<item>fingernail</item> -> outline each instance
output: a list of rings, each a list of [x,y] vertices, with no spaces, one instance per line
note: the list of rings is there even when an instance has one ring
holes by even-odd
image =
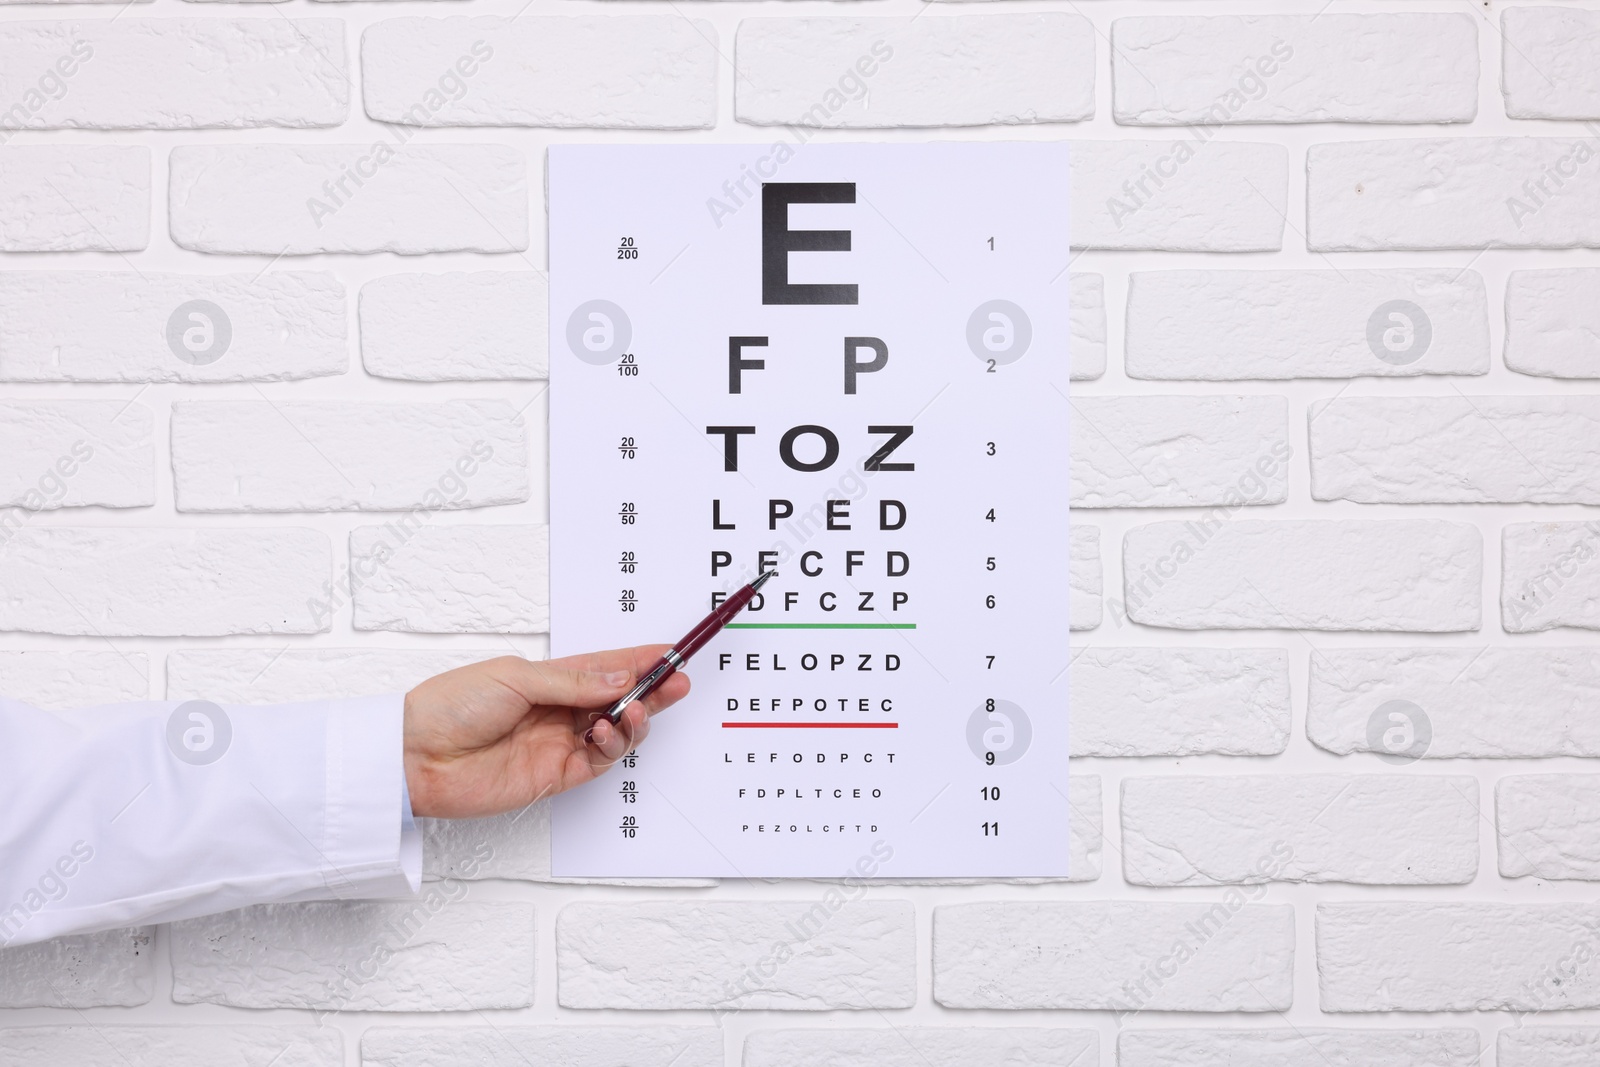
[[[628,682],[631,678],[630,672],[622,671],[610,672],[605,677],[605,681],[613,687],[622,685]]]
[[[595,732],[593,727],[584,733],[584,741],[590,744],[594,743],[594,736]]]

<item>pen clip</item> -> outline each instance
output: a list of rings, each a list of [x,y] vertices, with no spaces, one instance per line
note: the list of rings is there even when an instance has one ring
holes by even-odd
[[[615,703],[606,713],[606,717],[614,724],[620,723],[627,706],[646,695],[670,672],[676,669],[673,664],[663,662],[644,677],[626,694]]]

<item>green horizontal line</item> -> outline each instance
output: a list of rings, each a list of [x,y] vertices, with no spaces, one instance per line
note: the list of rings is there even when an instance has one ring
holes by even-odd
[[[732,629],[843,629],[866,630],[916,630],[916,624],[912,623],[729,623],[725,628]]]

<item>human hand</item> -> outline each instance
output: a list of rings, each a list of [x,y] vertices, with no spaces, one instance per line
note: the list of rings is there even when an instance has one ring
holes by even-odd
[[[449,671],[426,680],[406,694],[404,706],[404,766],[414,815],[451,818],[486,816],[520,808],[593,779],[645,739],[649,731],[649,718],[688,694],[689,678],[676,672],[649,697],[628,706],[619,725],[604,718],[603,711],[626,693],[669,646],[651,645],[544,661],[501,657]]]

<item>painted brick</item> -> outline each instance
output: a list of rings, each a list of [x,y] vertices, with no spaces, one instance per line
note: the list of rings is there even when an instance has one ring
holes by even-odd
[[[1072,381],[1098,379],[1104,374],[1107,360],[1107,326],[1103,275],[1091,273],[1072,273],[1069,277],[1072,338],[1071,342],[1070,375]]]
[[[255,633],[315,633],[327,629],[306,611],[309,599],[320,594],[329,574],[330,546],[326,535],[312,529],[36,527],[13,530],[0,557],[0,585],[8,594],[0,600],[0,630],[107,637],[128,636],[208,636]]]
[[[1411,1030],[1347,1030],[1296,1027],[1288,1029],[1226,1030],[1175,1029],[1123,1031],[1118,1038],[1118,1067],[1357,1067],[1476,1067],[1480,1056],[1477,1031],[1467,1029]]]
[[[1169,125],[1292,122],[1373,122],[1377,123],[1470,122],[1477,112],[1478,54],[1476,28],[1472,16],[1463,14],[1320,14],[1122,18],[1112,23],[1112,57],[1116,122],[1131,125]]]
[[[1392,721],[1380,709],[1397,700],[1413,706],[1398,710],[1412,721],[1427,758],[1600,756],[1600,722],[1573,709],[1600,705],[1600,665],[1589,648],[1433,648],[1321,649],[1311,654],[1306,734],[1312,743],[1333,753],[1386,752],[1404,740],[1402,734],[1385,743],[1382,734]],[[1405,755],[1415,752],[1414,744],[1391,754]]]
[[[886,1067],[1099,1067],[1098,1035],[1093,1030],[1042,1028],[917,1027],[866,1029],[802,1029],[756,1031],[746,1038],[742,1067],[838,1067],[866,1063]]]
[[[1595,1057],[1600,1054],[1600,1028],[1589,1027],[1520,1026],[1501,1030],[1498,1035],[1495,1067],[1584,1067],[1595,1062]]]
[[[1600,188],[1594,141],[1574,138],[1484,138],[1473,138],[1350,142],[1310,146],[1307,156],[1307,245],[1313,252],[1416,249],[1563,248],[1600,246],[1600,216],[1591,209]]]
[[[1593,968],[1572,965],[1573,954],[1592,944],[1600,907],[1584,904],[1320,903],[1316,913],[1316,943],[1321,1009],[1329,1012],[1555,1010],[1600,1007],[1600,977]]]
[[[253,1008],[308,1008],[330,1011],[464,1011],[529,1007],[533,1000],[534,911],[527,904],[465,900],[470,889],[460,882],[426,886],[418,899],[399,902],[327,902],[263,905],[170,925],[174,1001],[181,1004],[211,1003]]]
[[[82,1008],[106,1006],[134,1007],[151,1001],[155,980],[152,953],[153,927],[138,927],[65,937],[33,944],[0,949],[0,1008],[52,1007],[57,1008]]]
[[[1196,507],[1228,503],[1279,504],[1287,498],[1287,473],[1281,462],[1289,457],[1287,398],[1270,396],[1138,396],[1084,396],[1071,400],[1071,505],[1076,508],[1158,507]]]
[[[402,692],[439,673],[505,655],[505,649],[420,648],[416,649],[300,648],[228,649],[177,649],[166,656],[166,700],[208,699],[221,703],[281,703]]]
[[[991,902],[943,905],[935,909],[933,929],[934,1000],[946,1008],[1107,1010],[1125,1013],[1140,1011],[1265,1011],[1286,1009],[1292,1001],[1293,909],[1285,905],[1247,905],[1240,901],[1229,903],[1047,903]],[[1151,979],[1156,967],[1171,965],[1181,943],[1189,952],[1170,977]]]
[[[275,1067],[343,1067],[343,1036],[332,1026],[169,1025],[141,1026],[87,1024],[85,1019],[77,1025],[28,1027],[0,1030],[0,1067],[22,1067],[29,1064],[57,1063],[85,1067],[214,1067],[270,1063]]]
[[[518,16],[511,17],[401,18],[381,21],[365,29],[361,45],[363,96],[367,116],[379,121],[418,126],[518,126],[687,129],[714,127],[717,115],[717,31],[712,23],[675,14],[611,16]]]
[[[1243,628],[1441,632],[1476,630],[1481,624],[1482,542],[1476,526],[1429,520],[1231,520],[1206,512],[1197,520],[1154,523],[1133,528],[1125,535],[1123,552],[1127,614],[1135,622],[1178,629]]]
[[[1103,843],[1105,838],[1101,779],[1099,775],[1076,773],[1069,775],[1067,792],[1071,816],[1069,820],[1069,882],[1087,882],[1099,880],[1103,870]]]
[[[1499,869],[1501,876],[1600,881],[1600,775],[1574,774],[1512,775],[1497,781],[1495,793]]]
[[[1152,648],[1087,648],[1079,651],[1070,668],[1072,756],[1180,756],[1212,753],[1228,755],[1275,755],[1287,747],[1291,719],[1288,654],[1280,649]]]
[[[115,272],[16,271],[0,274],[0,381],[132,382],[282,380],[344,373],[347,367],[344,287],[333,275],[321,272],[289,271],[231,275],[191,275],[125,271]],[[188,307],[192,301],[205,301],[214,307]]]
[[[551,881],[551,835],[549,802],[541,801],[519,810],[479,819],[420,819],[419,824],[424,836],[424,873],[426,877],[471,880],[495,878],[543,882]]]
[[[355,528],[350,535],[352,574],[358,578],[354,594],[354,625],[357,630],[393,630],[430,633],[545,633],[549,623],[548,572],[548,526],[540,525],[455,526],[439,528],[417,528],[393,523]]]
[[[1600,397],[1470,396],[1458,393],[1439,397],[1342,397],[1310,404],[1308,417],[1313,499],[1384,503],[1600,503]]]
[[[571,1025],[514,1026],[490,1025],[442,1028],[414,1027],[372,1027],[361,1036],[361,1062],[364,1067],[433,1067],[447,1062],[511,1067],[511,1063],[560,1065],[564,1067],[724,1067],[722,1031],[714,1027],[653,1026],[639,1027]]]
[[[555,878],[551,872],[551,815],[548,801],[540,801],[520,810],[479,819],[418,819],[424,842],[423,872],[425,878],[449,878],[466,880],[501,879],[549,883],[647,886],[685,888],[717,886],[716,879],[637,879]]]
[[[1600,521],[1581,522],[1515,523],[1502,528],[1502,557],[1501,618],[1504,629],[1511,633],[1537,632],[1560,627],[1600,629],[1600,566],[1595,566],[1600,543]]]
[[[1093,117],[1095,32],[1088,18],[1053,12],[930,18],[748,18],[741,21],[736,38],[735,115],[739,121],[759,125],[841,127],[970,126],[1078,121]]]
[[[567,1008],[760,1010],[907,1009],[917,1001],[915,912],[910,902],[849,899],[834,887],[814,898],[787,901],[765,900],[708,902],[656,901],[610,904],[576,903],[561,909],[556,930],[560,1005]]]
[[[137,251],[147,246],[150,228],[150,152],[142,146],[37,145],[0,147],[0,252]]]
[[[1507,116],[1520,119],[1600,119],[1600,11],[1545,6],[1507,9],[1501,15],[1501,33],[1503,38],[1501,87]]]
[[[359,305],[362,362],[368,373],[377,377],[426,381],[507,379],[545,379],[548,375],[547,322],[547,279],[534,272],[454,272],[443,274],[398,274],[375,279],[361,287]]]
[[[50,710],[60,710],[149,698],[149,665],[146,653],[79,649],[70,651],[0,651],[0,692],[9,698]]]
[[[529,190],[522,152],[499,145],[445,144],[403,146],[382,140],[366,144],[254,144],[181,146],[171,150],[168,212],[172,238],[180,247],[208,253],[306,254],[335,252],[416,254],[449,251],[503,252],[527,249]]]
[[[528,442],[524,425],[515,407],[505,400],[454,400],[428,404],[384,404],[342,401],[177,401],[172,413],[172,455],[177,509],[183,511],[453,510],[519,502],[529,499]]]
[[[1071,630],[1093,630],[1101,624],[1103,579],[1101,564],[1099,528],[1072,523],[1069,537],[1069,613]]]
[[[155,504],[153,429],[155,420],[148,406],[121,400],[0,400],[0,506],[39,510],[87,506],[130,508]]]
[[[1504,360],[1510,369],[1524,374],[1563,378],[1600,378],[1600,268],[1513,271],[1508,278],[1505,301],[1506,331]]]
[[[1477,779],[1457,776],[1341,775],[1276,774],[1244,776],[1138,777],[1123,781],[1121,806],[1124,877],[1132,884],[1159,886],[1249,884],[1273,881],[1406,885],[1468,884],[1477,873],[1479,812]]]
[[[1070,228],[1074,249],[1224,252],[1278,251],[1282,246],[1288,183],[1288,152],[1278,144],[1213,141],[1207,129],[1198,126],[1184,139],[1133,141],[1073,141],[1071,150],[1072,192]]]
[[[1129,279],[1126,346],[1127,374],[1140,379],[1217,380],[1415,376],[1429,374],[1485,374],[1489,368],[1487,301],[1483,278],[1474,271],[1398,269],[1325,271],[1245,270],[1133,272]]]
[[[0,99],[23,101],[5,115],[7,128],[184,129],[216,127],[320,127],[340,125],[348,115],[349,93],[343,22],[335,19],[133,18],[112,20],[10,22],[0,26]],[[45,72],[57,73],[65,87],[60,96],[27,114],[27,95]]]

